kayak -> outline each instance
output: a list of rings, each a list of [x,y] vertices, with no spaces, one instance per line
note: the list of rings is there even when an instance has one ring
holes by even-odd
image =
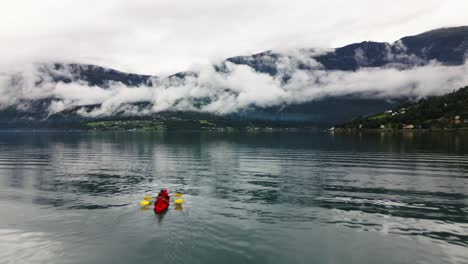
[[[154,205],[154,210],[156,214],[160,214],[164,212],[168,209],[169,205],[169,196],[167,199],[163,197],[159,197],[155,199],[157,200],[156,201]]]

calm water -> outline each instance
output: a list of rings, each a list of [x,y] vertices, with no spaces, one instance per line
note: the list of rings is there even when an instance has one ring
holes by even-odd
[[[468,263],[468,134],[418,133],[394,134],[376,133],[349,135],[322,133],[223,134],[209,133],[175,133],[155,134],[147,133],[23,132],[0,132],[0,263],[302,263]],[[181,211],[172,207],[162,218],[154,215],[153,211],[140,209],[138,203],[144,195],[153,194],[163,187],[182,193],[185,202]]]

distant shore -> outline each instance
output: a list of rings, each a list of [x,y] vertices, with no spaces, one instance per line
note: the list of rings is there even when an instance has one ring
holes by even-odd
[[[409,129],[380,129],[358,128],[339,128],[329,129],[326,131],[333,132],[460,132],[458,131],[466,132],[468,131],[468,127],[464,127],[462,128],[452,128],[430,129],[423,129],[419,128]]]

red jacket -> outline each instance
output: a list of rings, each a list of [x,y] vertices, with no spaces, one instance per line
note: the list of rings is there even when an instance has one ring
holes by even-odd
[[[169,205],[169,201],[170,197],[166,189],[164,189],[158,196],[155,203],[154,208],[155,213],[159,214],[163,212],[167,209]]]

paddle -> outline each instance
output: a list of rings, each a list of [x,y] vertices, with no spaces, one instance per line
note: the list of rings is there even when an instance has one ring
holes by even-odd
[[[144,206],[148,206],[150,203],[150,201],[146,200],[142,200],[141,202],[140,200],[140,205],[144,207]]]
[[[151,204],[150,200],[157,197],[148,196],[144,196],[143,200],[141,202],[140,200],[140,205],[143,206],[147,206]],[[176,199],[174,202],[174,203],[179,205],[183,203],[183,199]],[[173,197],[180,197],[183,195],[180,193],[174,193]]]

